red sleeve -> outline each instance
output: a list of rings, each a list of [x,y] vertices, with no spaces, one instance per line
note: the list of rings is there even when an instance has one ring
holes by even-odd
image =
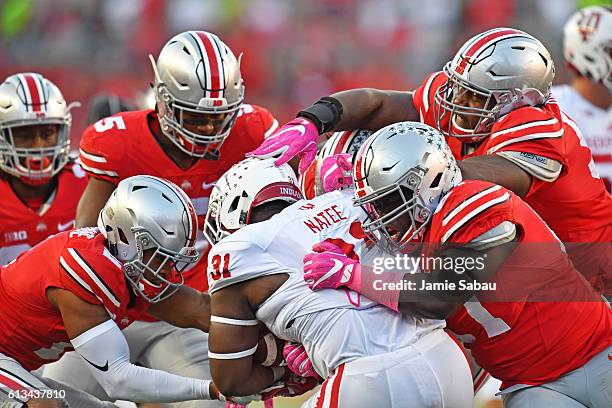
[[[304,174],[300,174],[299,178],[300,188],[305,198],[309,200],[315,198],[315,178],[316,164],[316,160],[311,163]]]
[[[252,138],[258,139],[258,143],[264,142],[262,141],[272,134],[278,127],[278,122],[269,110],[258,105],[244,104],[242,105],[240,115],[244,116],[247,128]]]
[[[96,250],[84,248],[80,245],[69,245],[62,251],[60,258],[60,281],[63,287],[87,302],[104,306],[113,318],[124,308],[121,301],[127,297],[127,290],[121,265],[102,245],[98,245]]]
[[[252,105],[259,116],[260,116],[264,131],[264,138],[268,137],[277,130],[279,126],[278,122],[270,111],[265,108],[256,105]]]
[[[477,180],[469,180],[454,188],[443,200],[441,209],[436,212],[438,216],[432,219],[430,242],[443,244],[452,243],[467,243],[504,221],[512,221],[513,206],[512,201],[515,195],[503,187],[491,183]]]
[[[420,121],[430,126],[437,128],[435,121],[433,109],[434,101],[434,97],[437,91],[447,80],[447,76],[442,71],[438,71],[427,76],[423,83],[413,92],[413,105],[416,111],[419,113]]]
[[[79,161],[83,169],[92,177],[105,180],[115,184],[125,177],[122,173],[124,154],[125,156],[125,144],[123,140],[127,134],[122,116],[117,115],[112,117],[103,119],[88,127],[83,134],[80,143],[80,150]]]
[[[535,107],[524,107],[511,112],[503,117],[494,124],[490,136],[486,142],[486,154],[494,154],[504,151],[515,151],[535,154],[555,160],[566,166],[563,142],[564,129],[562,120],[548,109]]]
[[[492,129],[491,136],[487,139],[484,154],[498,154],[505,151],[524,153],[544,157],[561,163],[563,173],[567,168],[567,156],[565,152],[565,130],[560,115],[556,115],[554,110],[547,106],[543,108],[535,107],[524,107],[511,112],[496,122]],[[551,183],[532,177],[532,183],[528,195],[532,194],[541,188]]]

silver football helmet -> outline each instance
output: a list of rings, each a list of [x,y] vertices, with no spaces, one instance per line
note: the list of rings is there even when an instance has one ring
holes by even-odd
[[[36,73],[19,73],[8,77],[0,86],[0,169],[13,176],[20,178],[23,182],[33,185],[45,184],[62,169],[68,161],[69,154],[71,115],[70,110],[75,104],[67,105],[59,89],[51,81]],[[15,128],[38,125],[57,125],[57,140],[55,145],[47,147],[20,147],[16,142],[14,132]]]
[[[509,28],[496,28],[477,35],[466,42],[451,61],[443,69],[448,78],[447,82],[438,89],[434,98],[434,112],[437,128],[445,135],[477,141],[488,136],[495,121],[509,112],[524,106],[536,106],[544,104],[550,96],[550,90],[555,72],[553,60],[549,52],[539,40],[524,32]],[[467,106],[459,102],[466,94],[476,97],[481,101],[481,106]]]
[[[106,238],[110,252],[122,262],[124,274],[137,293],[151,303],[156,303],[171,296],[184,282],[182,275],[184,268],[198,260],[198,254],[195,248],[195,242],[198,225],[196,212],[189,198],[179,187],[166,180],[151,176],[139,175],[122,180],[99,214],[97,225]],[[147,249],[149,253],[145,256]]]
[[[363,224],[363,229],[375,243],[388,252],[412,252],[422,241],[427,227],[435,210],[444,194],[461,182],[461,172],[442,134],[433,128],[419,122],[399,122],[385,127],[374,133],[359,150],[355,159],[353,174],[355,186],[355,203],[362,206],[371,218]]]
[[[168,41],[161,51],[157,62],[149,55],[155,75],[154,90],[162,132],[173,141],[180,150],[191,156],[212,159],[218,158],[219,149],[229,134],[236,119],[244,99],[244,86],[240,71],[240,60],[236,58],[228,46],[214,34],[202,31],[189,31],[177,35]],[[210,134],[202,134],[186,128],[185,113],[198,114],[208,118],[215,130]],[[223,118],[213,119],[219,115]]]
[[[204,234],[211,245],[214,245],[226,236],[249,224],[252,210],[257,206],[277,200],[293,203],[303,199],[294,171],[287,163],[278,167],[274,165],[274,158],[265,159],[247,158],[230,168],[217,182],[211,195],[208,209],[205,220]]]
[[[592,6],[581,9],[571,16],[564,28],[564,56],[567,62],[582,75],[591,79],[595,82],[602,82],[612,92],[612,7],[600,6]]]

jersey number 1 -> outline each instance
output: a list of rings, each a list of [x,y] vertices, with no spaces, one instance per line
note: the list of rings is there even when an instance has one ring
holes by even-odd
[[[214,270],[211,274],[212,279],[216,281],[222,278],[229,278],[231,275],[228,269],[229,267],[229,254],[227,253],[223,255],[223,259],[222,260],[221,255],[217,254],[212,257],[212,265]]]

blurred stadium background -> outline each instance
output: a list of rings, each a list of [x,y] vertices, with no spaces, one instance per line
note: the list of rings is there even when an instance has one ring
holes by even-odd
[[[555,83],[565,83],[569,78],[562,59],[562,27],[567,17],[578,8],[595,4],[612,4],[611,0],[259,0],[0,0],[0,74],[2,78],[19,71],[39,71],[58,85],[68,101],[80,101],[84,107],[73,110],[73,149],[86,125],[88,102],[98,93],[111,92],[140,105],[152,79],[148,53],[156,56],[163,45],[173,34],[190,29],[205,30],[217,33],[237,55],[243,52],[242,73],[246,88],[246,101],[269,108],[282,123],[292,118],[298,109],[329,93],[353,87],[374,87],[392,89],[414,89],[428,73],[440,69],[466,39],[477,33],[496,26],[509,26],[525,30],[543,41],[554,56],[557,68]],[[283,407],[298,407],[296,400],[275,405]]]
[[[144,94],[153,76],[147,54],[156,56],[163,45],[173,34],[190,29],[201,29],[216,32],[232,49],[236,55],[243,52],[242,71],[246,87],[246,101],[268,107],[282,123],[291,118],[299,108],[331,92],[354,87],[370,87],[411,89],[419,84],[427,73],[440,68],[471,35],[494,26],[510,26],[525,30],[542,40],[554,55],[558,70],[556,82],[568,80],[561,57],[561,36],[563,21],[578,7],[601,2],[611,4],[611,0],[233,0],[2,0],[0,4],[0,74],[3,78],[17,71],[39,71],[58,84],[68,101],[79,100],[85,107],[74,111],[73,137],[76,142],[86,123],[86,104],[98,92],[112,92],[135,101]]]

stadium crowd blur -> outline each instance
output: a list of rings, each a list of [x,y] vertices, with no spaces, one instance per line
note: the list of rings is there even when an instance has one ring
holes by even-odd
[[[557,66],[556,84],[568,80],[561,56],[561,33],[564,21],[577,7],[602,2],[584,0],[210,0],[5,0],[0,3],[0,78],[21,71],[41,72],[59,86],[68,101],[80,100],[84,105],[100,92],[111,92],[139,104],[153,76],[147,54],[157,55],[163,44],[174,34],[189,29],[214,31],[238,54],[243,53],[242,72],[246,87],[246,100],[268,107],[282,123],[292,117],[298,109],[327,94],[352,87],[373,87],[411,90],[431,71],[442,66],[467,38],[490,27],[510,26],[525,30],[539,38],[554,55]],[[73,148],[86,125],[87,109],[73,110]]]

